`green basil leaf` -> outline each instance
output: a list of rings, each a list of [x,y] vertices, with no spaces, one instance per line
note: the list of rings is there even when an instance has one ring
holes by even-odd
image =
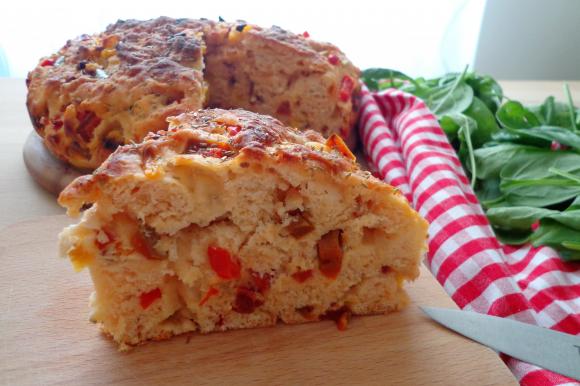
[[[455,135],[459,142],[458,155],[464,166],[464,169],[471,172],[472,179],[471,177],[472,186],[474,185],[477,174],[475,162],[473,155],[474,148],[473,145],[473,135],[478,129],[477,124],[475,120],[463,114],[457,113],[451,113],[441,118],[443,128],[444,125],[450,133]]]
[[[580,196],[579,196],[574,199],[574,200],[571,204],[566,210],[567,211],[571,210],[575,210],[580,209]]]
[[[504,129],[505,130],[500,130],[492,135],[492,138],[490,142],[492,142],[496,144],[499,143],[512,143],[517,144],[520,140],[520,136],[513,133],[509,131]],[[483,146],[486,146],[491,145],[489,142],[488,143]]]
[[[580,150],[580,136],[572,131],[561,127],[551,126],[541,126],[525,129],[509,130],[513,133],[519,136],[520,140],[524,140],[528,139],[544,141],[544,145],[549,147],[553,140],[561,144]],[[536,141],[537,144],[539,141]]]
[[[529,231],[517,231],[511,230],[507,231],[502,229],[492,228],[495,234],[499,241],[505,244],[512,245],[522,245],[528,243],[533,232]]]
[[[500,182],[499,178],[489,178],[478,181],[474,190],[481,204],[484,208],[499,207],[506,206],[505,201],[503,195],[500,190],[499,187]]]
[[[403,73],[399,71],[389,69],[379,68],[370,68],[365,70],[361,73],[361,77],[362,81],[366,84],[369,89],[375,91],[379,90],[381,80],[388,82],[392,80],[407,81],[413,81],[413,79]]]
[[[570,228],[580,231],[580,209],[571,210],[567,210],[562,212],[558,212],[547,217],[562,224]]]
[[[441,127],[447,136],[450,142],[453,142],[456,138],[457,140],[458,132],[461,126],[450,116],[446,115],[440,118],[439,122]]]
[[[503,97],[503,91],[501,87],[492,77],[479,75],[472,73],[467,77],[466,81],[473,89],[476,97],[478,97],[487,107],[492,113],[496,112],[501,104]]]
[[[564,260],[580,260],[580,251],[576,250],[576,246],[580,245],[580,231],[568,227],[556,221],[549,219],[540,220],[540,227],[534,232],[532,234],[530,238],[533,246],[537,247],[543,245],[549,246],[557,249]]]
[[[495,115],[497,119],[503,127],[514,129],[518,129],[535,127],[541,125],[541,123],[534,113],[525,107],[520,102],[512,101],[508,101],[502,105]]]
[[[498,178],[501,170],[516,153],[534,148],[517,144],[506,143],[493,146],[480,148],[475,150],[474,154],[476,165],[478,171],[477,176],[480,179]]]
[[[557,102],[553,96],[548,96],[542,105],[531,107],[528,109],[535,114],[543,125],[552,126],[556,126],[570,129],[571,127],[569,106],[566,104],[561,102]]]
[[[500,171],[500,190],[505,196],[507,201],[514,206],[528,206],[545,207],[566,201],[575,198],[580,192],[580,185],[576,182],[553,173],[550,169],[555,169],[580,178],[580,155],[572,152],[561,151],[555,152],[542,149],[528,149],[515,154]]]
[[[534,222],[550,215],[561,213],[558,211],[540,208],[519,206],[517,207],[508,207],[492,208],[487,210],[486,214],[490,222],[494,227],[505,230],[511,230],[530,231],[531,227]]]
[[[493,134],[499,130],[499,127],[493,114],[486,105],[478,97],[473,97],[472,103],[464,113],[466,115],[474,119],[477,123],[477,129],[472,134],[473,147],[479,147],[491,139]]]
[[[457,86],[453,85],[439,89],[427,96],[423,98],[430,109],[439,117],[446,115],[457,113],[461,113],[467,109],[471,104],[473,100],[473,91],[470,86],[462,82],[460,82]]]

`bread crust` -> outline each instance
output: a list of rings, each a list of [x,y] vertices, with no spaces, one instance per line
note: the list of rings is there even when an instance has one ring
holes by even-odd
[[[239,107],[275,116],[284,122],[302,129],[312,129],[327,135],[338,133],[350,143],[354,143],[354,127],[356,116],[353,99],[358,91],[358,71],[336,47],[285,31],[278,27],[264,28],[254,25],[161,17],[147,21],[127,20],[110,25],[104,32],[93,35],[83,35],[70,41],[56,53],[40,60],[38,65],[27,77],[27,106],[32,123],[49,150],[59,158],[81,169],[95,169],[120,145],[141,141],[147,133],[167,129],[167,117],[209,106],[228,108]],[[276,71],[276,77],[268,75],[270,71]],[[274,83],[285,87],[271,87]]]

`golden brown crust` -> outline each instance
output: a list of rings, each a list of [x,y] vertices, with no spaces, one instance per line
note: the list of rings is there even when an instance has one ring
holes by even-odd
[[[201,38],[203,23],[196,21],[179,22],[167,17],[144,22],[126,21],[112,25],[103,33],[91,36],[85,35],[70,41],[57,53],[41,61],[38,67],[29,74],[27,81],[29,90],[27,104],[32,121],[38,133],[43,137],[48,148],[60,158],[80,168],[95,168],[120,144],[141,140],[147,132],[166,127],[166,118],[184,111],[199,108],[203,105],[205,94],[202,70],[203,42]]]
[[[356,107],[353,103],[359,90],[359,71],[338,48],[331,44],[316,41],[302,35],[297,35],[276,26],[266,29],[255,25],[218,23],[206,35],[207,52],[205,58],[206,67],[205,78],[209,85],[209,106],[224,108],[241,108],[276,117],[286,124],[295,127],[313,129],[327,136],[333,133],[339,134],[352,147],[355,142],[354,126],[357,116]]]
[[[358,71],[336,47],[287,32],[277,27],[266,29],[241,23],[220,23],[204,20],[161,18],[145,21],[127,20],[112,24],[103,32],[92,36],[84,35],[70,41],[58,52],[40,61],[38,67],[29,73],[27,80],[28,90],[27,105],[33,125],[51,152],[60,158],[79,168],[94,169],[119,145],[139,141],[149,132],[166,129],[166,118],[188,111],[194,111],[207,105],[226,108],[241,107],[276,116],[286,123],[302,128],[312,128],[327,135],[336,132],[346,138],[351,136],[356,114],[352,106],[352,99],[358,89]],[[282,98],[284,92],[268,93],[268,101],[258,101],[261,84],[268,86],[272,80],[261,76],[244,85],[243,93],[215,86],[216,92],[206,98],[208,84],[224,75],[221,66],[215,66],[215,71],[205,65],[213,60],[224,61],[223,56],[210,56],[222,46],[232,49],[243,57],[261,50],[275,59],[287,55],[302,59],[302,67],[280,77],[292,84],[297,76],[307,77],[310,84],[323,84],[322,80],[307,74],[323,75],[333,86],[328,88],[327,111],[319,117],[297,106],[295,99]],[[344,77],[354,81],[347,98],[339,93]]]
[[[362,175],[369,180],[369,184],[387,186],[365,172],[361,171],[351,153],[345,153],[346,147],[339,137],[332,137],[326,141],[319,133],[312,131],[301,131],[284,125],[274,118],[242,110],[207,109],[191,113],[185,113],[171,119],[168,130],[148,134],[142,143],[120,146],[92,175],[79,177],[59,195],[59,203],[69,208],[71,214],[76,214],[85,205],[95,202],[99,193],[99,185],[126,175],[155,175],[155,164],[161,159],[178,155],[201,155],[209,159],[223,161],[238,157],[240,162],[269,157],[281,163],[307,163],[312,167],[325,169],[330,173],[350,172]]]

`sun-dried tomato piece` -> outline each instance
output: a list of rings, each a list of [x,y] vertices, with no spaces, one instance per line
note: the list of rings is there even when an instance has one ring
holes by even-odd
[[[263,294],[265,292],[270,289],[271,283],[271,275],[270,275],[266,273],[262,275],[256,272],[252,271],[251,270],[251,275],[253,283],[254,286],[257,291]]]
[[[333,230],[322,236],[322,237],[318,242],[317,248],[319,264],[319,268],[322,274],[328,278],[335,279],[338,275],[341,269],[343,255],[342,242],[342,230]]]
[[[342,79],[339,91],[339,97],[342,102],[347,102],[350,98],[354,89],[355,84],[353,79],[349,76],[345,75]]]
[[[100,241],[98,235],[95,239],[95,244],[100,251],[103,252],[110,245],[115,241],[115,237],[113,231],[106,226],[102,226],[104,227],[101,227],[100,231],[103,232],[107,239],[106,241]]]
[[[132,246],[134,250],[142,255],[148,259],[158,259],[160,258],[156,252],[151,244],[151,242],[138,231],[132,235],[130,241]]]
[[[200,300],[199,305],[199,306],[203,306],[210,298],[219,294],[219,290],[218,289],[214,287],[210,287],[202,299]]]
[[[333,65],[338,65],[340,61],[340,60],[337,56],[333,54],[329,54],[328,57],[328,61]]]
[[[55,130],[58,130],[63,127],[63,121],[59,119],[53,119],[52,122],[53,126]]]
[[[346,158],[354,161],[356,158],[344,142],[341,137],[334,133],[327,139],[325,145],[328,147],[337,151]]]
[[[289,101],[282,101],[277,108],[276,113],[280,115],[290,115],[291,113],[291,106]]]
[[[348,327],[348,325],[350,321],[351,313],[348,311],[344,311],[340,316],[336,322],[337,328],[341,331],[345,331]]]
[[[314,312],[314,306],[310,305],[308,305],[306,306],[300,307],[295,310],[300,314],[300,315],[306,319],[314,319],[313,310]]]
[[[208,148],[203,154],[203,155],[216,158],[222,158],[225,154],[224,155],[224,150],[219,148]]]
[[[389,266],[387,265],[385,265],[381,267],[381,273],[386,274],[390,273],[391,271],[392,273],[392,268]]]
[[[55,62],[54,60],[50,59],[45,59],[39,64],[43,67],[49,66],[53,66]]]
[[[215,246],[209,245],[207,251],[208,257],[210,265],[214,272],[221,278],[227,280],[236,279],[240,279],[241,266],[240,261],[236,258],[231,256],[231,254],[225,249]]]
[[[312,270],[301,270],[303,271],[298,271],[290,275],[295,280],[300,283],[303,283],[314,275]]]
[[[234,302],[233,310],[239,313],[249,314],[254,312],[256,308],[260,306],[264,303],[262,299],[258,297],[257,293],[251,289],[244,287],[238,287],[236,293],[235,304]]]
[[[77,131],[83,140],[89,143],[94,134],[94,129],[101,123],[101,119],[92,111],[81,111],[77,113],[77,118],[79,122],[77,129]]]
[[[241,126],[227,126],[227,129],[226,127],[229,136],[233,136],[237,134],[241,131]]]
[[[162,294],[161,289],[157,288],[151,291],[142,293],[140,296],[140,304],[143,309],[147,309],[152,303],[161,298]]]
[[[341,331],[346,330],[352,314],[351,310],[346,306],[344,306],[338,309],[327,311],[322,317],[322,319],[331,320],[335,321],[337,328]]]
[[[289,212],[290,215],[294,217],[292,220],[285,228],[290,235],[298,239],[313,231],[315,228],[309,220],[305,216],[303,212],[298,209],[297,208],[297,212],[293,214],[294,211]]]

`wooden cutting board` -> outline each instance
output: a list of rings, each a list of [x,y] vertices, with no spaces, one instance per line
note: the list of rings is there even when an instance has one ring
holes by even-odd
[[[41,137],[35,132],[31,130],[23,146],[23,160],[30,175],[41,187],[56,196],[73,180],[79,176],[89,173],[86,171],[81,171],[56,158],[45,146]]]
[[[138,347],[128,353],[120,353],[112,341],[100,334],[97,326],[88,322],[88,297],[92,288],[87,270],[75,275],[68,261],[57,257],[57,233],[72,220],[62,216],[49,216],[9,226],[0,233],[0,383],[7,385],[44,385],[59,384],[88,385],[237,384],[301,384],[484,385],[518,384],[497,355],[488,349],[440,327],[423,315],[417,305],[454,307],[452,302],[426,269],[422,269],[421,277],[407,288],[413,303],[403,311],[387,315],[353,318],[347,331],[341,332],[330,322],[235,331],[205,335],[192,334]]]

